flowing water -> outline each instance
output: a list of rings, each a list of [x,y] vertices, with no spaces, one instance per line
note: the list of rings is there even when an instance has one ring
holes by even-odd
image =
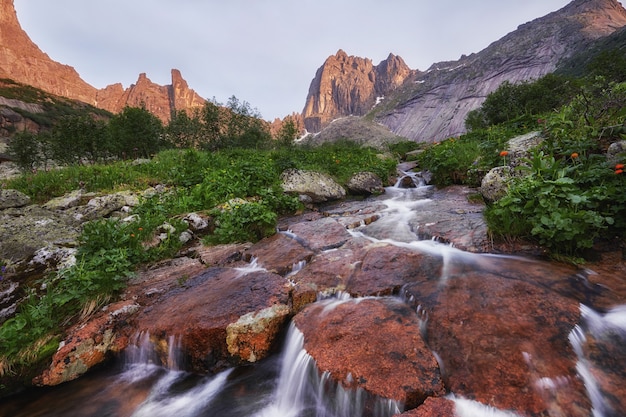
[[[171,338],[165,351],[151,342],[149,333],[139,334],[114,367],[89,374],[79,380],[57,387],[30,391],[0,403],[0,416],[25,417],[47,417],[66,416],[81,417],[104,416],[127,417],[194,417],[198,416],[243,417],[390,417],[403,411],[403,404],[383,398],[374,398],[374,409],[364,410],[367,393],[361,390],[347,390],[332,381],[329,374],[319,372],[315,362],[303,347],[303,334],[292,323],[288,330],[281,353],[253,365],[232,369],[210,376],[192,374],[186,371],[181,359],[179,343],[175,338]],[[485,271],[504,269],[506,261],[533,262],[522,258],[471,254],[434,241],[423,241],[418,238],[419,232],[410,221],[413,213],[428,202],[432,189],[420,183],[420,178],[407,173],[416,184],[415,188],[390,187],[387,191],[384,209],[379,220],[350,233],[377,242],[384,242],[441,257],[444,263],[439,285],[445,286],[450,279],[457,278],[467,266]],[[584,381],[594,417],[612,417],[618,415],[597,382],[590,339],[595,345],[608,336],[626,341],[626,306],[618,306],[603,314],[581,304],[582,322],[571,331],[570,342],[578,358],[577,377]],[[509,411],[496,409],[451,393],[446,397],[454,403],[458,417],[513,417],[522,415]],[[557,391],[568,382],[566,377],[542,378],[534,380],[535,387],[547,391]],[[339,292],[331,298],[319,298],[325,309],[332,309],[351,298]],[[416,306],[421,332],[426,339],[428,313],[421,306]],[[250,265],[239,269],[240,274],[263,270],[254,259]],[[287,279],[307,266],[303,262],[295,265]],[[437,352],[433,352],[445,373],[444,366]],[[525,358],[530,364],[533,359],[528,353]]]

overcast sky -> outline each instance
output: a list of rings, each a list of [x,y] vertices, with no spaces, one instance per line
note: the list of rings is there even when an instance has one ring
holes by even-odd
[[[371,58],[375,65],[392,53],[401,56],[412,69],[426,70],[434,62],[457,59],[462,55],[480,51],[524,23],[557,10],[568,4],[567,0],[244,0],[14,0],[19,21],[32,40],[54,60],[74,67],[85,81],[99,88],[121,81],[125,88],[136,81],[140,72],[145,72],[152,81],[162,85],[171,84],[170,69],[177,68],[195,91],[205,98],[214,98],[223,103],[232,95],[258,109],[267,120],[302,111],[311,81],[327,57],[342,49],[350,55]]]

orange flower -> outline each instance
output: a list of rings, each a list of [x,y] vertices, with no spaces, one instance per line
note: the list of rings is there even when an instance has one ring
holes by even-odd
[[[143,231],[143,228],[141,227],[138,228],[139,231]]]
[[[623,173],[623,170],[621,169],[619,169],[615,171],[615,175],[616,174],[618,175]]]
[[[619,163],[621,164],[616,164],[615,169],[618,170],[622,169],[623,171],[624,165],[625,164]]]
[[[508,155],[508,151],[501,151],[500,154],[500,156],[504,157]]]
[[[578,158],[579,156],[579,154],[575,152],[571,154],[571,158],[574,159]]]
[[[135,237],[135,234],[133,234],[129,235],[133,238]]]

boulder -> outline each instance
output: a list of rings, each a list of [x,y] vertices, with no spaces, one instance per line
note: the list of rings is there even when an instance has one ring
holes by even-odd
[[[442,397],[428,397],[423,404],[416,408],[394,416],[395,417],[467,417],[465,416],[459,416],[456,412],[456,408],[454,402],[449,399]]]
[[[15,264],[29,261],[39,249],[47,247],[64,248],[76,246],[78,237],[80,233],[79,229],[72,218],[62,213],[47,210],[38,206],[30,206],[22,208],[16,208],[0,211],[0,258],[10,260]]]
[[[304,348],[316,362],[320,372],[327,372],[332,380],[348,389],[360,388],[372,395],[401,402],[408,408],[415,408],[430,396],[442,396],[445,392],[437,361],[421,337],[419,329],[419,319],[414,310],[396,298],[366,298],[362,299],[336,300],[332,299],[310,305],[294,317],[294,322],[304,336]]]
[[[109,306],[86,323],[81,323],[69,329],[65,338],[60,344],[59,348],[53,356],[50,367],[32,381],[34,385],[43,386],[52,386],[73,380],[84,374],[89,370],[105,361],[111,354],[120,352],[126,346],[127,341],[117,336],[116,327],[123,322],[140,307],[132,301],[123,301]]]
[[[346,193],[345,189],[326,174],[312,171],[306,171],[295,169],[288,169],[281,174],[282,187],[285,193],[303,195],[313,203],[317,203],[341,199],[345,197]]]
[[[584,386],[580,380],[569,377],[576,374],[576,357],[569,341],[569,334],[579,320],[579,304],[588,290],[571,288],[576,269],[518,259],[465,254],[460,258],[449,257],[445,273],[440,280],[409,284],[404,288],[408,302],[422,312],[427,322],[424,334],[430,348],[438,355],[446,387],[456,395],[506,410],[515,410],[524,415],[547,415],[549,410],[559,407],[566,416],[586,416],[589,409]],[[556,400],[552,389],[560,381],[566,381],[559,388]]]
[[[23,207],[30,204],[30,197],[17,190],[11,189],[0,189],[0,210],[11,208],[16,208]]]
[[[382,180],[375,174],[371,172],[360,172],[353,175],[348,181],[346,185],[348,189],[352,194],[361,195],[381,194],[385,191]]]
[[[480,191],[484,199],[490,202],[494,202],[500,199],[507,193],[508,183],[513,176],[513,169],[508,165],[506,166],[493,167],[483,178],[482,177]]]
[[[115,194],[105,195],[90,199],[86,205],[73,208],[73,215],[76,220],[84,222],[107,217],[116,211],[127,205],[127,200],[126,196],[118,193]]]
[[[617,164],[626,162],[626,139],[621,141],[615,142],[610,145],[607,151],[607,161],[612,167]]]
[[[325,217],[317,220],[296,223],[291,226],[290,230],[296,240],[312,251],[317,252],[336,248],[340,247],[348,241],[351,236],[343,225],[342,225],[335,219],[329,217]]]
[[[212,372],[238,364],[262,359],[278,347],[276,342],[285,322],[290,315],[289,300],[289,289],[284,279],[278,275],[258,270],[250,272],[231,268],[209,268],[199,275],[183,280],[179,280],[178,285],[171,286],[162,293],[153,293],[148,305],[140,311],[130,329],[134,334],[146,332],[167,345],[171,337],[178,338],[183,355],[188,359],[190,372]]]
[[[283,276],[290,273],[300,262],[309,262],[315,253],[300,242],[284,233],[278,233],[270,237],[262,240],[258,242],[244,252],[243,259],[247,261],[256,260],[259,266],[267,270]]]
[[[83,196],[83,190],[75,190],[63,196],[54,198],[45,203],[43,207],[49,210],[65,210],[80,205],[81,199]]]

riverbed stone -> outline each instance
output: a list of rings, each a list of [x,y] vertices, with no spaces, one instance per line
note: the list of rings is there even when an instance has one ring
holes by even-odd
[[[396,298],[330,300],[308,306],[294,317],[295,324],[304,336],[304,347],[316,362],[320,372],[328,372],[332,380],[348,389],[360,388],[373,395],[402,402],[408,408],[413,408],[423,403],[427,397],[444,395],[445,391],[436,359],[422,339],[419,330],[419,318],[413,310]]]
[[[281,324],[288,318],[289,289],[285,280],[279,275],[263,271],[248,272],[231,268],[208,268],[205,272],[181,282],[176,286],[161,294],[155,294],[152,302],[144,307],[138,314],[132,329],[134,333],[147,332],[154,338],[168,341],[170,336],[178,338],[184,355],[188,358],[191,372],[212,372],[251,360],[260,360],[276,348],[276,341],[282,328]],[[246,329],[253,332],[246,335]]]
[[[383,180],[374,173],[365,171],[363,172],[359,172],[353,175],[348,181],[346,185],[351,194],[360,195],[378,195],[384,193],[385,189],[384,190]]]
[[[579,320],[579,300],[559,291],[553,291],[551,287],[567,281],[567,276],[561,276],[557,269],[534,267],[531,261],[517,261],[513,258],[499,259],[492,265],[490,257],[476,255],[458,259],[458,265],[452,259],[440,281],[406,285],[405,290],[413,306],[418,307],[427,321],[426,338],[428,345],[439,356],[445,385],[452,393],[506,410],[516,410],[523,414],[544,415],[557,404],[569,416],[583,416],[589,409],[584,387],[580,381],[569,376],[576,375],[576,358],[569,342],[569,334]],[[542,381],[558,381],[564,378],[568,383],[559,390],[560,399],[552,400],[550,389],[540,385]]]
[[[118,325],[140,308],[134,301],[128,300],[109,305],[106,310],[97,313],[95,317],[86,322],[75,325],[70,329],[54,355],[50,367],[32,381],[34,385],[43,386],[53,386],[73,380],[81,376],[94,367],[105,361],[111,354],[120,352],[128,343],[123,337],[119,337],[115,329]]]
[[[290,231],[295,235],[295,239],[306,247],[315,252],[338,248],[347,242],[351,237],[346,228],[335,219],[329,217],[325,217],[318,220],[297,223],[290,226]]]
[[[256,259],[258,265],[268,270],[281,275],[285,275],[293,271],[294,266],[297,266],[301,261],[309,262],[315,253],[303,245],[301,241],[286,234],[282,233],[277,233],[271,237],[261,240],[245,251],[243,256],[244,260],[249,261]]]

